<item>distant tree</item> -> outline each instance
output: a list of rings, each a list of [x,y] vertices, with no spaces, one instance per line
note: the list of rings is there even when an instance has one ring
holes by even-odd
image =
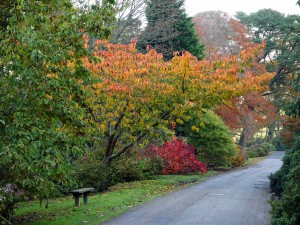
[[[158,52],[163,54],[165,60],[169,60],[173,57],[173,53],[176,52],[189,51],[200,60],[203,56],[203,47],[200,43],[199,39],[196,34],[194,29],[194,25],[191,20],[192,18],[188,17],[183,7],[184,0],[168,0],[164,1],[156,0],[146,0],[146,13],[147,25],[145,29],[139,38],[138,43],[140,51],[145,51],[148,46],[152,47]]]
[[[277,111],[273,104],[268,100],[258,93],[252,92],[254,93],[248,93],[242,97],[238,99],[233,100],[231,105],[223,105],[217,108],[216,112],[225,122],[229,128],[233,131],[239,130],[240,136],[238,143],[241,148],[243,156],[247,155],[246,154],[245,149],[247,141],[251,140],[254,134],[264,127],[267,127],[275,121],[277,116]]]
[[[286,113],[291,114],[299,113],[300,105],[298,89],[299,81],[300,55],[300,50],[299,46],[300,44],[299,35],[300,29],[299,25],[300,21],[300,16],[296,15],[285,15],[277,11],[270,9],[263,9],[248,15],[239,11],[236,16],[245,26],[246,26],[253,37],[253,41],[259,43],[265,40],[266,44],[266,47],[259,61],[263,63],[269,72],[274,72],[275,75],[270,82],[270,90],[269,94],[273,100],[273,104],[277,107],[283,109]],[[270,124],[269,130],[271,136],[274,132],[275,124]],[[295,108],[291,111],[291,106]]]
[[[117,43],[128,44],[134,39],[138,38],[142,30],[142,21],[145,16],[145,0],[116,0],[117,11],[116,20],[112,25],[113,27],[112,34],[109,40],[113,43]]]
[[[205,48],[205,59],[213,59],[220,56],[227,56],[231,54],[238,54],[241,50],[253,45],[252,41],[251,36],[248,32],[246,27],[241,23],[237,20],[230,16],[226,13],[221,11],[208,11],[202,12],[194,16],[193,21],[195,23],[195,27],[196,31],[200,38]]]
[[[299,28],[300,20],[300,16],[296,15],[285,15],[277,11],[270,9],[262,9],[255,13],[247,14],[240,12],[237,13],[236,17],[248,28],[249,32],[253,34],[254,39],[253,40],[258,43],[265,39],[266,43],[266,46],[264,54],[261,60],[265,64],[268,71],[275,72],[275,77],[270,81],[270,86],[274,94],[284,102],[295,100],[291,83],[295,82],[296,76],[289,76],[293,74],[296,75],[299,70],[300,64],[300,42],[299,38],[300,26]],[[284,99],[279,96],[285,95]]]

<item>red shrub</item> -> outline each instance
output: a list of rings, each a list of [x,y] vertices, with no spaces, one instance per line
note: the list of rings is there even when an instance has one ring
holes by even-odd
[[[161,147],[153,146],[148,149],[147,154],[150,158],[156,155],[160,156],[163,160],[163,169],[162,174],[184,174],[201,171],[202,173],[206,173],[206,164],[198,160],[194,153],[195,151],[194,147],[183,142],[183,140],[181,139],[174,138],[172,142],[167,142]]]

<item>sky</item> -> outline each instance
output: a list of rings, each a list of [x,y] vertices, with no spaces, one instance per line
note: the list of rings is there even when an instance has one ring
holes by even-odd
[[[240,11],[244,12],[248,14],[252,12],[256,12],[261,9],[268,8],[278,11],[285,14],[300,14],[300,7],[296,4],[297,0],[185,0],[185,7],[186,11],[189,16],[193,16],[200,12],[206,11],[217,10],[225,12],[233,16],[235,12]]]

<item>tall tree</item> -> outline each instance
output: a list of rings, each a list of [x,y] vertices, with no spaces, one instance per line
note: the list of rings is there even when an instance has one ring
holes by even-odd
[[[95,4],[88,8],[74,7],[70,0],[55,0],[29,1],[17,0],[9,7],[4,7],[5,20],[8,24],[3,30],[0,46],[0,87],[0,162],[0,187],[5,187],[9,185],[14,188],[24,189],[27,196],[36,196],[40,198],[48,197],[53,189],[58,185],[71,185],[76,183],[70,171],[70,167],[72,160],[80,156],[82,150],[84,127],[82,120],[84,114],[83,101],[85,93],[83,82],[88,82],[90,74],[84,67],[82,63],[82,57],[89,56],[91,61],[93,58],[85,47],[84,37],[87,33],[102,38],[106,38],[110,32],[108,25],[113,21],[113,1],[102,1],[101,5]],[[12,193],[1,188],[0,196],[5,196],[5,203],[1,199],[0,213],[6,217],[10,215],[4,213],[8,206],[13,203]]]
[[[266,43],[266,47],[264,53],[260,61],[264,63],[268,71],[276,73],[274,77],[270,82],[270,90],[269,94],[271,94],[273,99],[273,104],[282,109],[287,113],[291,113],[291,107],[294,107],[294,113],[299,113],[300,104],[299,93],[297,90],[297,83],[299,86],[299,76],[298,72],[300,67],[300,42],[299,38],[300,30],[300,16],[296,15],[285,15],[277,11],[270,9],[262,9],[255,13],[247,14],[240,12],[235,16],[246,26],[253,37],[253,41],[259,43],[264,40]],[[275,128],[274,124],[270,124],[269,130],[271,136]]]
[[[142,23],[145,16],[145,0],[116,0],[117,11],[116,20],[112,25],[113,27],[112,34],[109,40],[113,43],[117,43],[128,44],[135,39],[137,39],[140,34],[142,30]]]
[[[158,52],[163,54],[165,60],[170,60],[175,52],[189,51],[200,60],[203,56],[203,48],[195,32],[194,25],[191,17],[188,17],[183,7],[184,3],[184,0],[168,0],[164,1],[156,0],[147,0],[146,4],[146,12],[147,26],[139,38],[138,46],[140,50],[145,51],[148,45]]]
[[[196,31],[200,38],[205,48],[205,59],[213,59],[217,57],[223,57],[232,54],[236,55],[242,50],[253,45],[252,41],[251,36],[248,32],[246,27],[241,23],[226,13],[221,11],[207,11],[196,14],[193,18],[193,21],[195,24]]]
[[[268,71],[275,72],[275,77],[270,81],[270,86],[274,94],[283,101],[296,101],[291,84],[295,82],[295,76],[289,76],[293,74],[296,75],[300,67],[300,42],[299,38],[300,30],[300,16],[296,15],[285,15],[277,11],[270,9],[262,9],[255,13],[247,14],[240,12],[235,16],[244,24],[246,25],[250,33],[252,33],[256,42],[266,41],[266,47],[264,55],[261,60],[267,67]],[[284,94],[285,99],[281,98]]]
[[[274,82],[278,82],[279,77],[284,80],[290,79],[284,72],[289,67],[292,73],[292,82],[289,82],[289,90],[286,92],[288,101],[285,101],[285,111],[290,117],[283,123],[284,125],[282,135],[288,148],[283,159],[283,164],[280,170],[270,176],[272,190],[281,196],[278,201],[271,202],[272,208],[271,212],[272,216],[272,224],[295,225],[300,223],[300,216],[299,212],[300,206],[300,185],[299,181],[300,169],[300,132],[299,128],[300,122],[299,118],[300,116],[300,85],[299,62],[295,57],[300,52],[299,43],[299,22],[294,21],[293,23],[289,24],[289,27],[294,29],[290,31],[292,35],[291,36],[287,35],[295,45],[294,48],[290,48],[292,56],[286,59],[286,63],[290,60],[295,63],[290,66],[288,66],[278,73],[277,78]],[[300,0],[296,2],[300,7]],[[298,37],[297,39],[296,32],[298,32]],[[287,41],[283,39],[283,43]],[[288,56],[288,52],[284,53]]]
[[[189,53],[173,57],[172,61],[164,62],[162,56],[152,49],[146,54],[138,53],[133,42],[130,46],[113,44],[97,40],[95,55],[103,60],[99,63],[92,63],[86,58],[84,62],[87,68],[93,72],[97,78],[90,87],[91,93],[86,104],[89,108],[87,120],[94,124],[95,131],[90,132],[92,142],[99,145],[95,148],[100,152],[105,165],[109,168],[113,160],[129,151],[135,146],[147,142],[158,134],[157,129],[161,130],[169,126],[171,121],[175,118],[177,123],[181,123],[189,116],[189,112],[201,112],[203,108],[211,109],[215,106],[229,101],[234,97],[240,96],[251,90],[265,90],[271,74],[263,74],[259,76],[249,73],[244,78],[240,78],[236,72],[254,67],[253,61],[254,55],[261,51],[261,47],[243,52],[236,57],[215,61],[198,60]],[[198,123],[195,128],[199,129],[200,123]]]

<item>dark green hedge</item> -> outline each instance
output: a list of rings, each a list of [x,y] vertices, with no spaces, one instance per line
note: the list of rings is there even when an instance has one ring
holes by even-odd
[[[283,165],[280,170],[275,173],[270,175],[271,187],[272,191],[279,195],[279,200],[275,200],[271,202],[272,210],[271,209],[272,219],[272,225],[300,225],[300,136],[296,136],[293,147],[289,150],[286,151],[286,154],[283,160]]]

